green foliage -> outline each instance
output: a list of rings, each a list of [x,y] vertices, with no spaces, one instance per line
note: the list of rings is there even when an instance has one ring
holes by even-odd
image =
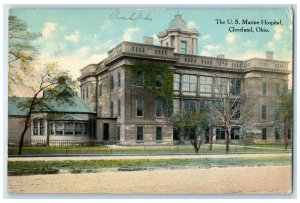
[[[293,115],[292,109],[293,111],[293,105],[292,92],[288,91],[284,91],[280,97],[280,105],[279,103],[281,115],[283,119],[283,120],[287,119],[291,120]]]
[[[8,64],[9,64],[9,85],[15,84],[15,85],[23,83],[23,79],[24,75],[32,70],[32,62],[36,59],[38,55],[38,51],[31,43],[42,35],[39,33],[32,33],[28,31],[26,22],[22,20],[15,16],[9,16],[8,30],[9,42],[8,41],[9,48],[8,52],[9,56]]]
[[[136,83],[136,80],[139,72],[143,72],[144,74],[144,89],[149,93],[155,97],[158,98],[162,99],[166,112],[169,116],[171,112],[172,114],[173,108],[173,71],[169,68],[170,64],[166,63],[150,61],[146,61],[138,60],[135,65],[127,66],[126,68],[126,72],[131,75],[131,76],[133,83]],[[163,77],[162,78],[163,82],[162,87],[157,87],[156,79],[159,74]]]
[[[74,168],[69,171],[73,174],[77,174],[82,173],[82,170],[77,168]]]
[[[59,170],[55,168],[50,167],[46,166],[48,167],[41,166],[43,167],[32,168],[28,168],[24,167],[12,170],[9,170],[8,173],[9,176],[14,176],[29,175],[46,174],[58,174],[59,172]]]
[[[181,139],[186,139],[190,140],[194,139],[196,135],[196,131],[202,131],[206,128],[210,126],[209,117],[206,113],[195,111],[185,110],[187,111],[182,111],[175,114],[174,113],[172,118],[173,122],[173,128],[179,132],[183,138]]]
[[[203,168],[212,167],[243,166],[282,165],[286,165],[291,164],[291,157],[263,157],[259,158],[255,157],[256,158],[214,158],[192,159],[139,159],[117,160],[97,160],[75,161],[53,161],[17,162],[8,162],[8,171],[10,171],[8,175],[23,175],[46,174],[53,174],[58,173],[59,169],[70,169],[71,173],[80,173],[84,171],[91,172],[97,168],[129,168],[152,167],[166,167],[164,168],[173,167],[199,167]],[[49,167],[56,167],[55,169]],[[27,171],[31,171],[30,173]]]

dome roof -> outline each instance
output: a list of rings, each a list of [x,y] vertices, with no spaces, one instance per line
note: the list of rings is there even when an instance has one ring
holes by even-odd
[[[188,30],[187,24],[181,17],[181,15],[175,15],[175,17],[170,23],[168,27],[168,29],[175,29]]]

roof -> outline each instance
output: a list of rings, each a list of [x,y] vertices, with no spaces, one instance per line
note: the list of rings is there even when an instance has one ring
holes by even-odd
[[[11,116],[26,116],[28,112],[28,108],[27,110],[22,108],[20,108],[20,105],[28,101],[29,101],[30,98],[14,97],[9,97],[8,102],[8,115]]]
[[[64,114],[64,115],[57,117],[56,117],[51,120],[68,121],[72,120],[81,121],[85,121],[87,120],[73,114]]]
[[[170,23],[168,29],[175,29],[188,30],[187,24],[181,17],[181,15],[175,15],[175,17]]]
[[[83,100],[74,94],[70,94],[71,90],[64,89],[61,93],[65,96],[68,96],[68,102],[64,102],[60,100],[58,100],[54,98],[47,98],[47,94],[44,94],[44,101],[49,108],[48,110],[44,107],[37,107],[37,108],[34,112],[34,113],[43,112],[49,112],[70,113],[79,113],[92,114],[96,114],[96,112],[86,105]],[[8,104],[8,115],[11,116],[26,116],[29,110],[29,107],[25,107],[26,102],[30,102],[32,98],[13,97],[9,97]]]

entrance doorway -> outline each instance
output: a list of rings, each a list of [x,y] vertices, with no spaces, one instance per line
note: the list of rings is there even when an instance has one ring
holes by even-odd
[[[103,140],[106,140],[104,141],[109,140],[109,123],[104,123],[103,126]]]

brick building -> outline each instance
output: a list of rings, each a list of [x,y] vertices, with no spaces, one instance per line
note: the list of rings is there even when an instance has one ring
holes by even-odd
[[[81,75],[79,79],[81,86],[81,97],[90,108],[97,112],[96,131],[96,139],[115,141],[125,144],[148,143],[173,143],[173,129],[170,116],[163,114],[162,105],[159,99],[148,95],[144,87],[144,80],[148,77],[141,72],[137,79],[140,83],[133,83],[133,79],[126,69],[131,66],[135,65],[140,61],[148,61],[168,64],[169,69],[173,72],[173,97],[174,112],[190,109],[205,111],[205,103],[219,98],[217,86],[221,83],[231,86],[234,95],[238,97],[243,91],[252,90],[256,99],[257,104],[252,116],[255,123],[257,140],[278,141],[283,140],[283,123],[279,117],[278,111],[279,97],[288,84],[288,62],[273,59],[273,52],[266,51],[266,58],[251,58],[246,60],[230,59],[221,54],[216,57],[201,56],[197,55],[199,34],[197,30],[188,28],[186,22],[177,14],[166,30],[157,35],[160,45],[153,45],[153,38],[144,37],[144,43],[122,42],[108,52],[108,57],[97,64],[91,64],[81,69]],[[214,130],[214,141],[221,142],[225,139],[224,132],[221,127]],[[233,139],[240,139],[234,135]]]

